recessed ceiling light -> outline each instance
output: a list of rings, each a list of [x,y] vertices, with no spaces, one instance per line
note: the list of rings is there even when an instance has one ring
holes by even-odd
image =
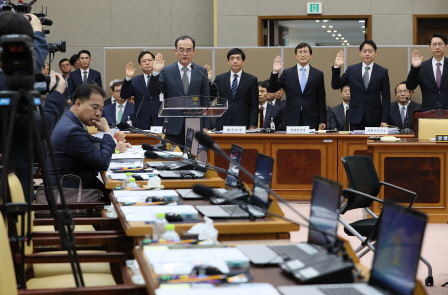
[[[344,39],[344,37],[341,37],[341,39]]]
[[[337,37],[334,39],[339,40],[339,38]]]
[[[328,22],[328,20],[323,20],[323,22]]]
[[[332,34],[333,37],[337,35],[333,34]]]
[[[333,32],[331,30],[327,30],[328,34],[329,33]]]
[[[365,31],[362,32],[365,33]]]
[[[346,45],[350,45],[348,42]]]
[[[338,32],[336,31],[338,30],[333,30],[334,33]]]
[[[365,27],[366,26],[362,26],[363,30]]]
[[[320,22],[320,20],[315,20],[315,22]]]
[[[333,28],[333,26],[329,26],[329,28]]]
[[[326,26],[322,26],[322,28],[326,28]]]
[[[359,20],[360,23],[365,23],[365,20]]]
[[[338,34],[338,36],[343,36],[340,34]]]

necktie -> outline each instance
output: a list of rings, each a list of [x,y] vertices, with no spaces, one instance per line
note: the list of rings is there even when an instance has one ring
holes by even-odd
[[[264,124],[264,107],[262,106],[260,106],[259,111],[259,122],[258,126],[259,128],[263,128]]]
[[[406,119],[405,107],[402,107],[401,109],[400,116],[401,114],[402,127],[405,128],[405,117]]]
[[[148,76],[147,83],[146,85],[147,87],[149,93],[150,85],[150,76]]]
[[[187,73],[188,69],[187,67],[183,67],[182,70],[183,71],[182,80],[183,85],[185,94],[187,94],[189,86],[189,82]]]
[[[349,106],[347,106],[345,110],[345,131],[349,131],[349,123],[347,119],[348,117],[349,110]]]
[[[303,93],[307,82],[306,77],[306,70],[303,66],[301,70],[302,72],[301,79],[300,83],[302,92]]]
[[[234,80],[233,78],[231,89],[233,98],[235,97],[237,90],[238,85],[237,81],[238,75],[236,74],[232,75],[234,76]]]
[[[83,83],[86,83],[87,81],[87,71],[82,72],[84,73],[83,78]]]
[[[440,69],[441,63],[437,63],[436,66],[437,64],[436,77],[436,81],[438,88],[439,90],[441,86],[441,71]]]
[[[363,77],[363,81],[365,86],[366,91],[367,90],[369,83],[369,71],[370,67],[368,65],[367,67],[366,65],[365,70]]]
[[[119,110],[117,118],[117,123],[120,123],[122,118],[123,112],[123,105],[119,105]]]

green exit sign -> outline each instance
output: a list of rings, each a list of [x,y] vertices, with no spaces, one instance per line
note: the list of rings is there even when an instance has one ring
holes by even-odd
[[[307,14],[322,14],[322,2],[308,2],[307,5]]]

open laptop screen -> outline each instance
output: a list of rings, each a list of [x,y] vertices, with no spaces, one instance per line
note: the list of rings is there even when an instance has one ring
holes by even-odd
[[[237,145],[233,144],[232,145],[230,152],[230,158],[239,164],[241,163],[243,148]],[[237,185],[237,178],[232,175],[228,174],[226,178],[226,186],[228,187],[235,188]],[[239,167],[235,165],[231,162],[229,162],[229,166],[228,171],[234,174],[239,175]]]
[[[204,165],[207,163],[208,152],[208,148],[206,147],[205,147],[199,143],[198,146],[198,151],[197,160],[199,164]]]
[[[257,156],[255,173],[255,177],[262,181],[266,186],[270,187],[271,185],[272,174],[274,158],[258,153]],[[254,182],[253,191],[253,197],[251,201],[252,204],[263,208],[268,208],[270,204],[269,197],[269,191],[262,186],[256,182]]]
[[[187,128],[185,143],[185,150],[183,156],[184,158],[188,158],[188,154],[191,150],[194,134],[194,130],[191,128]],[[188,152],[187,151],[188,149]]]
[[[315,175],[313,181],[313,187],[311,203],[310,222],[314,225],[315,229],[313,229],[310,225],[308,237],[308,242],[311,243],[323,246],[330,245],[330,246],[334,245],[338,222],[339,209],[339,205],[341,194],[341,184],[337,182]],[[330,235],[325,236],[322,232],[326,232]]]
[[[370,285],[379,287],[390,291],[394,294],[405,295],[412,295],[415,287],[415,281],[417,266],[420,254],[423,237],[427,219],[426,215],[394,204],[386,203],[382,212],[375,252],[369,283]]]

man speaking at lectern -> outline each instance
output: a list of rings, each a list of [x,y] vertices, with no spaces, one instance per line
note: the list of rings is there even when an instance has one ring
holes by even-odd
[[[174,97],[202,95],[201,106],[206,107],[210,105],[209,97],[210,89],[206,68],[191,62],[195,52],[195,40],[188,36],[181,36],[175,40],[175,53],[179,61],[165,67],[158,73],[153,70],[153,76],[159,78],[159,89],[164,95],[165,99]],[[166,138],[181,145],[185,144],[185,122],[184,118],[178,117],[173,117],[169,119],[166,134]],[[201,118],[201,125],[205,133],[209,125],[209,118]]]

